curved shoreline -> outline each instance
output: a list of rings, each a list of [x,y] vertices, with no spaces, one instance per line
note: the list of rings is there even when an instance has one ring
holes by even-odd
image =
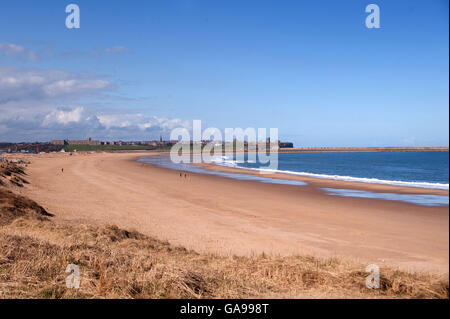
[[[149,157],[143,156],[138,159],[138,162],[144,163],[171,170],[208,175],[214,175],[224,178],[229,178],[241,181],[253,181],[273,184],[299,186],[306,186],[309,182],[300,179],[295,179],[279,178],[279,175],[291,176],[293,175],[279,173],[265,174],[261,174],[258,169],[249,169],[242,167],[231,167],[227,165],[221,165],[200,163],[196,164],[181,163],[177,164],[172,162],[167,156],[153,156]],[[427,193],[419,189],[418,193],[404,192],[399,191],[398,185],[387,184],[391,186],[397,187],[396,191],[392,191],[392,187],[388,189],[376,191],[372,189],[356,188],[348,188],[348,183],[340,185],[336,188],[325,185],[315,185],[315,188],[327,195],[347,197],[354,197],[392,201],[403,202],[416,205],[427,206],[434,206],[449,207],[449,198],[447,194],[433,194]],[[224,171],[219,168],[230,168],[235,171]],[[358,184],[369,185],[374,183],[355,182]],[[341,180],[333,179],[326,180],[331,181],[342,182]],[[429,191],[430,187],[423,190]],[[218,163],[218,161],[213,161],[213,163]],[[382,186],[386,184],[378,183]],[[303,175],[294,175],[298,177]],[[416,191],[419,188],[415,187]]]
[[[297,181],[314,183],[323,187],[333,187],[346,188],[379,192],[392,192],[402,194],[413,194],[436,195],[449,196],[449,184],[418,182],[396,181],[348,176],[344,176],[324,174],[318,174],[305,172],[283,171],[278,170],[274,172],[267,171],[262,175],[258,169],[237,166],[221,165],[214,162],[212,163],[191,163],[191,165],[200,166],[207,170],[228,173],[253,175],[275,179],[280,179],[290,181]],[[169,152],[149,152],[141,157],[149,156],[162,155],[169,155]],[[140,156],[135,159],[139,160]],[[424,187],[426,185],[431,187]]]
[[[307,185],[301,186],[262,183],[255,181],[240,181],[208,174],[188,173],[186,178],[175,171],[137,162],[139,157],[156,153],[122,153],[60,154],[20,156],[32,162],[28,167],[30,185],[19,191],[56,215],[54,221],[95,224],[113,223],[122,228],[133,229],[156,238],[200,252],[215,253],[222,255],[251,255],[263,253],[270,255],[308,255],[356,260],[369,264],[390,265],[401,269],[448,272],[448,207],[429,207],[400,202],[376,199],[330,196],[317,187],[330,183],[347,187],[350,183],[320,180],[310,178]],[[366,187],[380,187],[385,192],[387,185],[362,185]]]
[[[200,166],[207,170],[230,173],[254,175],[277,179],[291,180],[305,182],[320,187],[326,187],[347,188],[359,190],[364,190],[376,192],[389,192],[401,194],[416,194],[449,196],[449,189],[443,189],[405,186],[379,183],[370,183],[358,181],[352,181],[326,178],[322,178],[315,176],[299,175],[279,173],[281,172],[264,174],[260,174],[259,171],[250,169],[225,166],[209,163],[203,163],[199,164],[190,164]],[[165,155],[163,154],[153,154],[156,155]]]
[[[422,182],[399,181],[397,180],[386,180],[374,178],[370,178],[347,176],[324,174],[304,172],[288,171],[279,170],[259,169],[244,167],[237,165],[231,166],[215,163],[215,165],[226,167],[234,168],[242,170],[254,171],[258,172],[262,175],[271,174],[278,174],[300,176],[322,179],[336,180],[339,181],[356,182],[374,184],[393,185],[391,186],[410,187],[430,189],[449,190],[449,184]],[[264,171],[264,174],[260,173]]]

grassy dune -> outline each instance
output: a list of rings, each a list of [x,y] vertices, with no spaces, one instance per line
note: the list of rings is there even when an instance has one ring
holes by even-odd
[[[389,268],[381,268],[381,289],[372,290],[365,288],[365,265],[344,262],[336,259],[321,259],[305,256],[278,257],[261,255],[252,257],[222,256],[196,253],[144,235],[137,232],[120,229],[113,225],[97,226],[67,223],[55,223],[50,213],[36,203],[12,192],[26,181],[25,172],[16,165],[1,165],[0,172],[0,227],[0,298],[250,298],[257,297],[290,298],[302,297],[311,298],[323,297],[376,298],[449,298],[449,276],[420,273],[409,273]],[[80,289],[67,289],[65,282],[68,273],[64,272],[68,264],[75,264],[80,267],[81,277]],[[10,181],[19,177],[23,182],[15,184]]]

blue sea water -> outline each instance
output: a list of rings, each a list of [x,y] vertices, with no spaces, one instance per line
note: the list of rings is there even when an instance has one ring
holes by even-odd
[[[403,186],[420,187],[442,189],[449,189],[449,152],[359,152],[357,153],[281,153],[278,157],[278,167],[277,172],[289,174],[341,180],[388,184]],[[236,158],[226,158],[217,164],[250,169],[259,169],[260,164],[246,161],[242,163],[236,162]]]
[[[268,171],[287,174],[350,181],[396,185],[411,187],[419,187],[449,190],[449,152],[403,152],[381,153],[369,152],[367,153],[283,153],[278,155],[278,169]],[[321,188],[325,193],[331,196],[370,198],[399,201],[426,206],[436,206],[449,205],[449,197],[440,195],[381,193],[351,189]],[[140,161],[162,167],[196,173],[217,175],[221,177],[270,183],[304,186],[307,182],[271,178],[260,175],[254,175],[222,172],[204,169],[203,167],[183,163],[177,164],[172,163],[169,156],[151,156],[141,158]],[[257,162],[248,161],[247,155],[244,162],[237,161],[235,156],[218,156],[213,161],[218,165],[228,166],[242,169],[259,170],[268,170]]]

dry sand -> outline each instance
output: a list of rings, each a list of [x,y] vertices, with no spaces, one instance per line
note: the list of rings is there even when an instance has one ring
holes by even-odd
[[[283,255],[294,254],[309,254],[317,256],[346,258],[367,263],[395,266],[405,270],[420,270],[448,272],[449,262],[449,207],[426,207],[405,203],[372,199],[347,198],[326,195],[317,187],[328,186],[346,188],[367,189],[386,192],[431,193],[448,195],[448,191],[419,190],[411,188],[299,178],[308,182],[308,186],[296,186],[267,184],[251,181],[240,181],[209,175],[189,174],[187,179],[181,178],[177,172],[136,162],[137,158],[147,154],[125,153],[74,153],[73,157],[66,154],[47,154],[35,156],[23,156],[32,162],[27,170],[31,184],[21,191],[55,215],[56,221],[92,223],[102,225],[106,223],[134,229],[145,234],[202,252],[245,255],[262,253]]]

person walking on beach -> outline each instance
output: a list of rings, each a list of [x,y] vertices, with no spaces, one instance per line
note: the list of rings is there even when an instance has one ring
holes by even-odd
[[[64,172],[64,168],[61,168],[62,174]]]

